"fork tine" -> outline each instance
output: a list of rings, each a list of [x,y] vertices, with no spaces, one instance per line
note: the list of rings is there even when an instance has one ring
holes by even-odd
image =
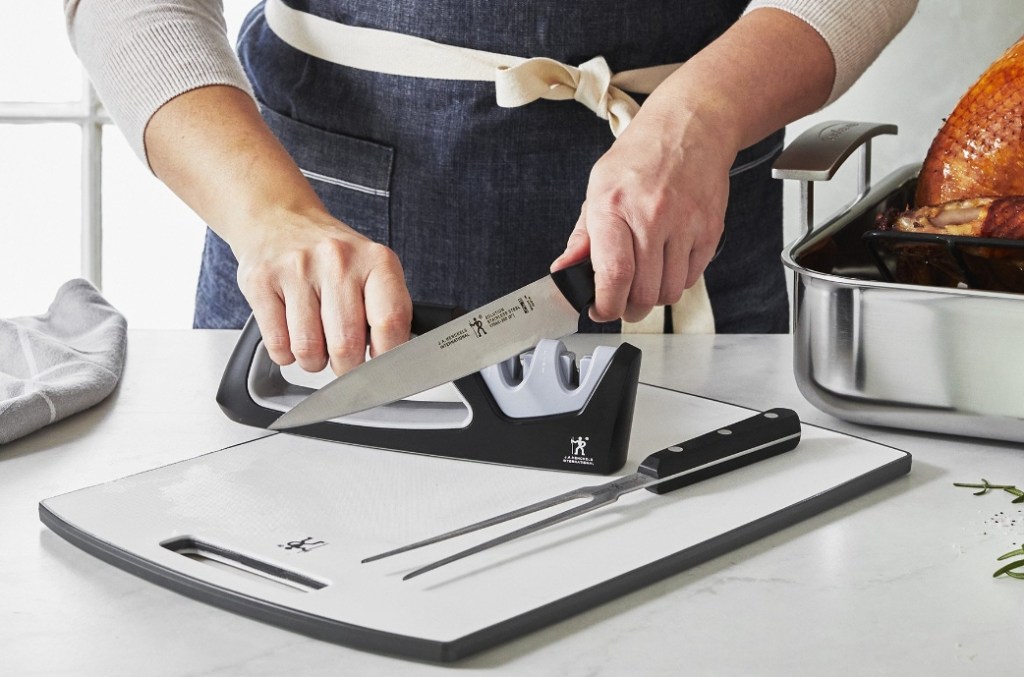
[[[592,498],[594,487],[581,487],[496,516],[409,544],[363,559],[360,563],[368,563],[440,542],[506,522],[571,500],[578,499]]]
[[[403,577],[403,581],[410,579],[456,561],[499,545],[527,535],[586,513],[613,502],[618,499],[618,494],[594,494],[588,502],[561,512],[544,519],[451,555],[417,569]]]

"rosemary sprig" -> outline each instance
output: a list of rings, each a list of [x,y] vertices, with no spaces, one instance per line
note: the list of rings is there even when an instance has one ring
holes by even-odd
[[[982,484],[964,483],[954,483],[954,486],[981,489],[972,495],[983,495],[992,490],[1002,490],[1017,497],[1010,503],[1024,503],[1024,492],[1013,485],[993,485],[983,478]]]
[[[978,496],[986,494],[993,490],[1002,490],[1015,496],[1011,503],[1017,504],[1024,503],[1024,492],[1013,485],[994,485],[982,477],[982,484],[966,483],[955,483],[953,486],[980,489],[972,495]],[[993,577],[998,577],[1004,574],[1012,578],[1024,580],[1024,572],[1018,572],[1017,569],[1024,569],[1024,558],[1006,564],[993,573]],[[998,557],[996,561],[1000,561],[1019,556],[1024,557],[1024,546],[1016,550],[1006,553]]]
[[[1009,563],[993,573],[993,577],[997,577],[1004,574],[1015,579],[1024,580],[1024,572],[1016,572],[1015,570],[1019,568],[1024,568],[1024,558],[1013,562]],[[998,562],[1019,555],[1024,557],[1024,547],[1005,554],[997,558]]]

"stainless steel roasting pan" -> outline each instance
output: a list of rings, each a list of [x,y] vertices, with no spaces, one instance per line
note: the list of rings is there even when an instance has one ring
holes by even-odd
[[[794,272],[794,371],[800,391],[814,406],[836,417],[857,423],[1019,442],[1024,442],[1024,356],[1020,347],[1024,331],[1024,295],[967,288],[919,286],[886,281],[861,236],[875,229],[875,216],[891,208],[903,209],[912,204],[920,164],[904,166],[871,186],[871,139],[880,134],[895,134],[894,125],[839,121],[824,123],[804,132],[780,154],[773,168],[775,178],[800,180],[805,234],[783,250],[783,263]],[[814,182],[830,180],[843,162],[858,148],[862,149],[858,192],[852,203],[814,228]]]

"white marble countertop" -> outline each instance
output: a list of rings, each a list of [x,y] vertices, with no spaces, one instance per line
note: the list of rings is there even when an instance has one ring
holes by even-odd
[[[69,545],[38,522],[37,507],[41,499],[192,457],[259,436],[259,431],[226,420],[213,396],[237,333],[221,331],[132,331],[123,382],[103,404],[0,449],[0,675],[431,675],[456,670],[461,674],[600,675],[907,675],[1016,674],[1024,663],[1024,581],[991,578],[999,556],[1024,542],[1024,509],[1003,491],[978,498],[951,483],[981,479],[1024,486],[1024,451],[1018,445],[868,428],[838,421],[814,409],[800,395],[793,380],[790,336],[630,337],[643,351],[642,380],[754,408],[791,407],[807,422],[849,432],[909,451],[915,458],[910,475],[782,531],[573,618],[446,667],[365,653],[312,639],[202,604],[120,571]],[[579,352],[610,338],[578,337],[569,342]]]

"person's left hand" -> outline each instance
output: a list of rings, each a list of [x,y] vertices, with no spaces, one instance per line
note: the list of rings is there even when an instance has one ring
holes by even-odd
[[[729,188],[729,171],[737,151],[698,115],[673,117],[671,121],[643,108],[626,130],[594,165],[580,216],[565,250],[552,264],[552,271],[563,268],[589,255],[595,268],[596,300],[590,311],[591,319],[601,322],[622,319],[637,322],[647,315],[655,305],[669,305],[679,300],[685,288],[695,284],[714,255],[722,233]]]

